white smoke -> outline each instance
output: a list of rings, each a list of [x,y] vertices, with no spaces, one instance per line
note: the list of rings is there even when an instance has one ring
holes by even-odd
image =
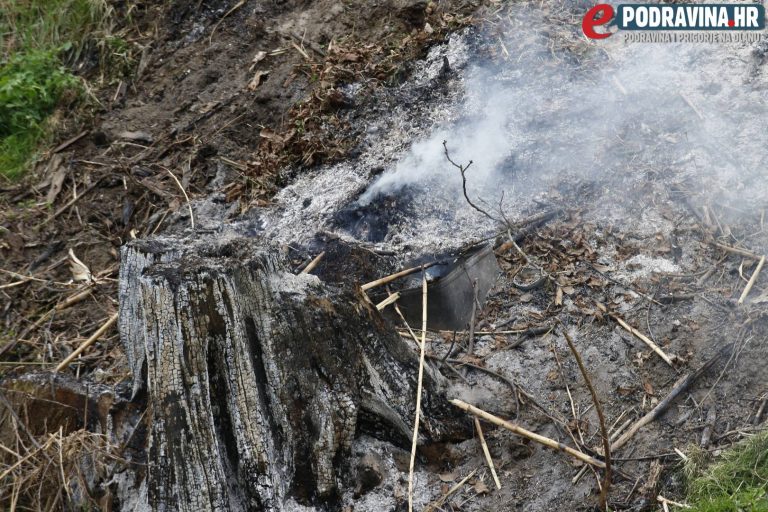
[[[374,242],[405,255],[453,248],[467,240],[491,234],[498,227],[464,202],[459,172],[446,161],[442,144],[445,139],[453,160],[464,165],[474,161],[466,174],[469,197],[488,211],[496,212],[503,192],[505,213],[512,221],[530,215],[544,203],[567,202],[567,206],[583,206],[605,225],[618,221],[637,232],[659,229],[642,216],[646,202],[656,194],[670,194],[671,185],[697,195],[692,204],[725,204],[729,211],[754,212],[768,207],[768,146],[764,145],[768,103],[768,76],[762,68],[768,44],[624,44],[620,35],[590,43],[578,34],[579,9],[549,20],[554,6],[510,4],[510,22],[476,38],[466,33],[455,34],[443,45],[437,45],[402,86],[388,90],[381,105],[359,121],[368,124],[369,135],[358,158],[325,166],[302,175],[278,194],[275,206],[259,220],[272,238],[287,242],[312,239],[319,230],[328,230],[353,240],[365,235],[338,221],[337,211],[348,210],[374,222],[382,211],[400,210],[400,215],[385,217],[379,227],[385,239]],[[450,57],[453,69],[448,79],[440,76],[443,54]],[[386,169],[371,182],[371,176],[384,165]]]
[[[496,203],[502,190],[540,191],[566,177],[602,180],[632,172],[658,172],[675,165],[682,174],[700,180],[713,179],[724,186],[737,180],[743,190],[744,182],[759,178],[768,159],[766,146],[758,143],[766,117],[766,79],[761,75],[755,76],[754,53],[747,45],[691,44],[622,45],[618,38],[591,44],[573,35],[552,34],[550,22],[531,9],[523,8],[507,29],[503,45],[510,57],[500,65],[474,66],[464,71],[465,97],[459,120],[436,127],[430,135],[414,143],[392,168],[377,178],[357,201],[365,206],[381,194],[395,194],[405,187],[429,189],[431,195],[442,188],[448,198],[461,189],[458,173],[446,160],[442,143],[446,139],[453,160],[463,164],[474,161],[467,175],[472,195]],[[554,51],[558,38],[572,47]],[[490,45],[502,45],[492,38]]]

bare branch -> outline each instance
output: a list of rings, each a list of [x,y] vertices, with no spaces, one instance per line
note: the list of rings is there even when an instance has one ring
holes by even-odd
[[[500,222],[500,220],[489,213],[472,202],[467,193],[467,185],[466,172],[471,166],[473,162],[471,159],[466,166],[460,165],[451,159],[447,146],[447,141],[443,140],[443,144],[445,157],[451,164],[459,170],[462,178],[462,184],[463,194],[467,202],[472,208],[481,213],[490,219],[496,222]]]
[[[597,393],[592,383],[581,356],[571,338],[561,323],[561,330],[576,361],[591,395],[595,408],[598,417],[603,445],[605,464],[605,474],[600,496],[600,507],[603,511],[607,510],[607,501],[608,491],[611,480],[611,450],[610,441],[605,422],[602,406],[598,398]]]

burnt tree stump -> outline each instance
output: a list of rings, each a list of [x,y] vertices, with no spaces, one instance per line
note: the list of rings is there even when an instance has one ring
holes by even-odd
[[[310,275],[293,275],[277,250],[268,250],[255,239],[199,240],[164,238],[129,243],[123,250],[120,280],[120,332],[134,376],[134,393],[146,393],[151,416],[146,487],[149,507],[155,510],[280,510],[289,497],[305,505],[322,504],[332,508],[339,496],[338,481],[347,463],[345,456],[356,433],[363,431],[408,443],[415,409],[417,358],[412,349],[385,322],[354,286],[329,285]],[[442,440],[464,434],[465,422],[444,400],[444,379],[433,367],[425,368],[422,433],[423,441]]]

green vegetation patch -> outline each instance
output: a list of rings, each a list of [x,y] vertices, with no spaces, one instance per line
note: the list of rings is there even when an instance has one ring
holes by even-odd
[[[49,133],[47,120],[66,93],[79,89],[79,80],[62,65],[61,56],[66,54],[70,62],[76,61],[84,44],[94,32],[103,32],[107,11],[106,4],[99,0],[0,0],[0,177],[13,178],[21,174]]]
[[[723,452],[719,457],[709,464],[705,464],[705,458],[703,454],[692,456],[686,468],[688,479],[688,493],[687,500],[695,512],[768,512],[768,431],[765,431]]]
[[[35,50],[30,52],[15,54],[0,67],[0,172],[7,177],[14,177],[20,174],[29,158],[33,155],[39,143],[46,136],[46,120],[58,104],[63,94],[78,87],[78,80],[61,65],[56,53],[52,51]]]
[[[104,0],[0,0],[0,37],[2,37],[2,47],[3,57],[7,58],[16,53],[34,50],[49,50],[67,45],[76,50],[88,39],[93,32],[104,32],[108,8]]]

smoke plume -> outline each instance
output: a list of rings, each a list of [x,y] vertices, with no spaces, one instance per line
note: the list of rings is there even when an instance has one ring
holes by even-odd
[[[766,115],[766,82],[754,63],[763,57],[758,47],[716,44],[622,44],[619,36],[597,43],[587,42],[573,31],[558,34],[544,15],[522,6],[504,31],[505,37],[487,37],[483,47],[502,56],[501,63],[472,65],[463,70],[465,87],[463,104],[455,120],[433,128],[432,133],[415,142],[396,164],[372,183],[358,201],[362,206],[383,195],[396,194],[404,188],[444,192],[449,199],[462,190],[457,170],[446,161],[442,144],[445,139],[455,162],[474,162],[467,174],[471,195],[496,205],[502,191],[534,194],[569,179],[607,182],[632,173],[658,173],[674,167],[680,178],[709,183],[700,190],[736,189],[756,199],[766,190],[760,178],[768,160],[766,146],[758,143]]]

